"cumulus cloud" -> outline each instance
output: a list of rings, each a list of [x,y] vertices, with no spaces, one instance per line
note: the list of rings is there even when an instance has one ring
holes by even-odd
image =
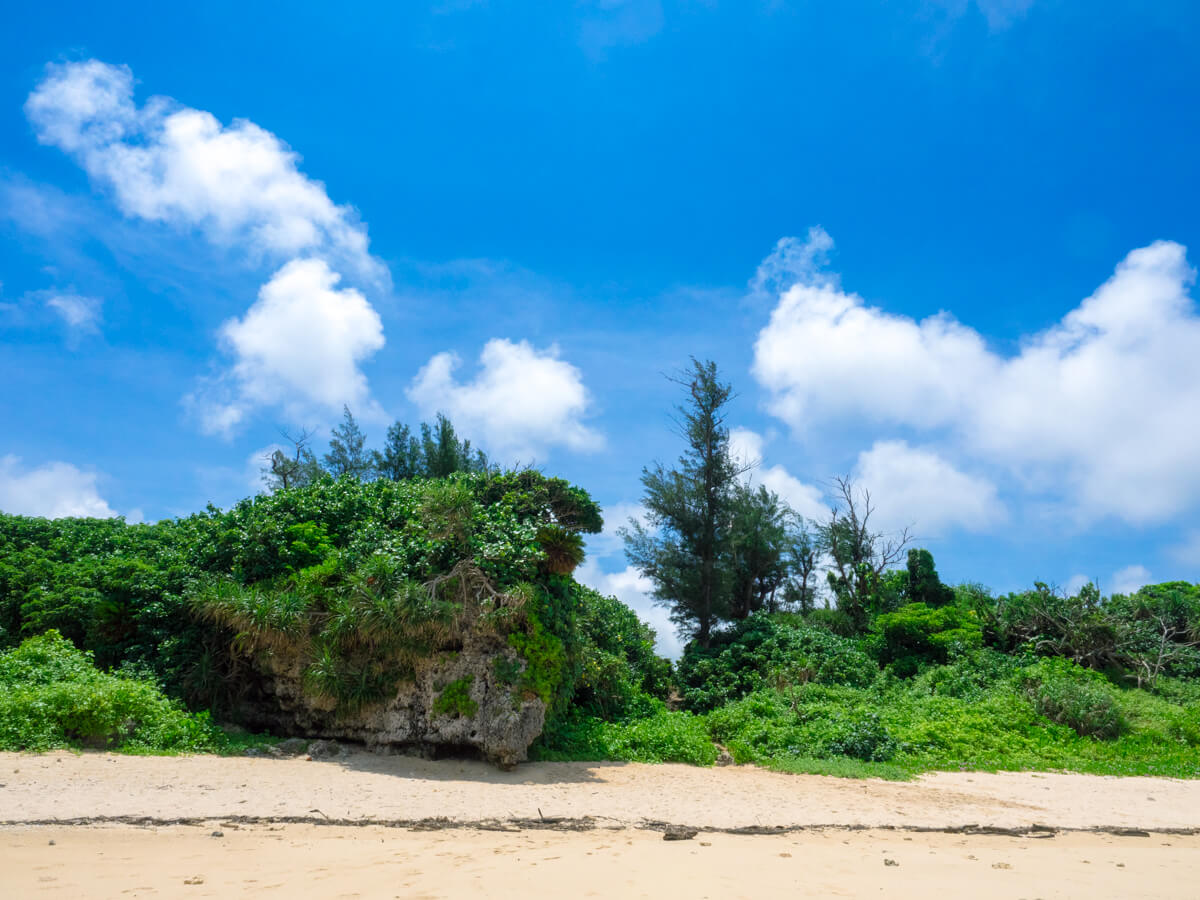
[[[383,325],[377,313],[358,290],[337,287],[340,277],[322,259],[303,259],[285,264],[260,291],[256,302],[242,318],[226,321],[219,334],[235,359],[230,375],[234,383],[231,397],[223,399],[213,390],[199,396],[203,426],[208,432],[225,433],[237,426],[251,409],[279,404],[294,418],[302,418],[307,410],[339,410],[345,403],[369,420],[382,414],[370,398],[367,380],[358,365],[384,346]]]
[[[824,520],[829,512],[829,507],[820,488],[802,481],[794,476],[783,466],[778,464],[767,466],[763,464],[763,453],[765,442],[763,436],[751,430],[739,427],[730,430],[730,455],[746,469],[742,477],[749,483],[762,485],[782,498],[795,512],[808,519]]]
[[[821,422],[851,422],[900,427],[954,440],[977,459],[1005,466],[1027,484],[1062,496],[1080,519],[1113,516],[1134,523],[1164,521],[1200,501],[1200,457],[1192,451],[1200,437],[1200,420],[1179,411],[1200,408],[1200,320],[1188,291],[1194,277],[1182,245],[1161,241],[1129,253],[1106,283],[1051,328],[1026,340],[1018,353],[1007,357],[990,350],[981,335],[943,312],[920,321],[881,310],[827,282],[799,282],[784,292],[755,345],[754,377],[769,391],[769,409],[797,430]]]
[[[83,335],[98,333],[101,316],[102,301],[97,298],[81,296],[73,293],[51,293],[45,300],[45,305],[56,313],[62,319],[73,339]]]
[[[376,410],[359,364],[384,345],[380,318],[359,290],[336,287],[342,273],[374,287],[387,286],[387,269],[369,253],[367,233],[353,208],[333,203],[322,184],[299,171],[300,157],[274,134],[243,118],[224,125],[213,114],[155,96],[139,106],[135,101],[133,73],[127,68],[93,60],[48,66],[46,76],[28,98],[24,110],[40,141],[69,153],[127,216],[198,233],[216,246],[241,248],[255,261],[281,266],[243,317],[226,322],[219,335],[233,357],[230,371],[207,382],[188,399],[208,433],[230,433],[258,407],[275,406],[290,414],[300,410],[337,411],[344,403],[369,416]]]
[[[118,515],[98,493],[97,473],[84,471],[69,463],[57,461],[45,463],[33,468],[23,467],[18,457],[10,455],[0,458],[0,510],[7,513],[51,518],[74,517],[108,518]]]
[[[923,539],[957,528],[975,532],[985,531],[1006,518],[1005,510],[998,498],[996,486],[985,478],[964,473],[931,449],[910,447],[905,441],[879,441],[859,455],[854,477],[859,485],[871,491],[873,504],[877,504],[873,521],[886,531],[896,531],[910,526]]]
[[[110,190],[120,209],[130,216],[203,231],[215,243],[249,247],[271,258],[289,257],[319,250],[376,279],[385,276],[381,265],[369,255],[367,235],[352,208],[332,203],[322,184],[299,172],[300,157],[277,137],[252,122],[239,119],[225,126],[209,112],[183,106],[168,98],[153,97],[140,107],[134,101],[134,78],[129,68],[93,60],[48,66],[46,77],[28,98],[25,109],[40,141],[73,155],[96,182]]]
[[[600,449],[604,438],[581,421],[590,409],[590,397],[578,368],[560,359],[557,346],[541,351],[524,341],[516,343],[502,338],[488,341],[479,357],[479,371],[473,381],[459,382],[454,375],[462,360],[455,354],[446,352],[435,355],[418,373],[407,394],[427,418],[439,412],[445,413],[463,432],[479,436],[492,454],[513,461],[531,462],[539,453],[557,445],[580,451]]]

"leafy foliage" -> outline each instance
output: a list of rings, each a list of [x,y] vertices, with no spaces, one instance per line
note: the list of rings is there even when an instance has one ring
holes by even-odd
[[[1098,674],[1081,668],[1063,659],[1044,660],[1024,671],[1021,676],[1022,683],[1032,699],[1037,713],[1056,723],[1068,726],[1082,736],[1101,738],[1115,738],[1126,728],[1113,688]]]
[[[866,685],[873,681],[878,671],[877,665],[854,641],[839,637],[825,630],[811,627],[801,618],[758,613],[738,624],[730,631],[718,634],[708,649],[693,643],[688,645],[678,666],[678,680],[686,707],[699,712],[711,710],[768,686],[777,688],[806,683]]]
[[[654,632],[627,607],[614,598],[604,596],[588,588],[582,588],[583,599],[579,621],[581,670],[572,704],[577,709],[610,721],[623,721],[646,715],[655,699],[666,699],[671,685],[671,665],[654,653]]]
[[[576,714],[548,729],[542,741],[535,748],[535,758],[547,760],[616,760],[640,762],[677,762],[708,766],[716,761],[717,751],[711,740],[703,719],[680,712],[667,711],[660,701],[649,715],[626,722],[611,722],[595,717]]]
[[[443,688],[433,705],[433,710],[436,714],[469,717],[476,715],[478,704],[470,697],[470,692],[474,679],[474,675],[467,675],[448,684]]]
[[[95,668],[91,657],[54,630],[27,639],[16,648],[0,653],[0,750],[16,751],[88,746],[138,752],[210,752],[225,749],[229,743],[223,732],[214,726],[206,714],[190,715],[179,702],[168,699],[153,682],[101,672]]]
[[[914,675],[925,663],[946,663],[953,654],[965,652],[982,645],[982,633],[972,614],[954,607],[932,608],[923,603],[909,603],[895,612],[879,615],[873,625],[879,640],[875,642],[881,663],[890,664],[895,673],[902,676]]]

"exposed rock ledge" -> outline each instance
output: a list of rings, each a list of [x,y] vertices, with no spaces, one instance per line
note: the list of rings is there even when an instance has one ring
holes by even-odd
[[[477,754],[506,769],[526,759],[529,746],[543,730],[546,708],[542,700],[520,689],[519,676],[527,663],[501,640],[493,636],[470,636],[460,652],[440,652],[417,665],[415,679],[401,682],[395,697],[353,712],[335,709],[333,702],[304,692],[300,659],[264,653],[256,654],[255,667],[263,677],[259,696],[240,707],[240,718],[249,726],[285,735],[353,740],[377,751],[393,750],[432,756],[453,753]]]

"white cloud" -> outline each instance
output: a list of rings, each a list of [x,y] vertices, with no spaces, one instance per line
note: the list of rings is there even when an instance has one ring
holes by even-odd
[[[1137,564],[1124,567],[1114,573],[1111,579],[1111,590],[1104,592],[1115,594],[1132,594],[1145,585],[1151,583],[1152,579],[1150,571],[1144,565]]]
[[[819,283],[836,284],[836,276],[825,269],[833,242],[831,237],[821,226],[812,226],[805,241],[794,237],[785,237],[780,239],[771,253],[760,263],[750,284],[751,291],[757,294],[781,294],[798,282],[809,284]]]
[[[358,366],[384,346],[383,325],[377,313],[358,290],[337,287],[340,277],[321,259],[304,259],[286,263],[259,292],[258,299],[242,318],[228,321],[221,327],[221,338],[235,359],[230,374],[233,384],[222,383],[195,398],[200,408],[203,427],[211,433],[229,433],[255,408],[281,405],[292,418],[303,418],[306,411],[338,412],[345,404],[367,420],[381,418],[381,412],[371,399],[366,378]],[[221,389],[233,395],[220,397]]]
[[[457,382],[454,373],[462,360],[454,353],[438,353],[420,370],[407,393],[426,418],[443,411],[464,434],[479,435],[491,454],[505,461],[532,462],[540,452],[557,445],[580,451],[600,449],[604,438],[581,421],[590,408],[590,398],[578,369],[559,358],[557,346],[540,352],[525,341],[517,342],[494,338],[485,345],[480,356],[480,370],[472,382]]]
[[[1053,327],[1026,340],[1018,354],[1006,357],[989,350],[982,336],[943,313],[918,321],[878,309],[828,283],[798,283],[783,294],[755,346],[754,375],[770,393],[769,409],[796,430],[831,421],[902,427],[953,439],[978,460],[1003,465],[1028,484],[1062,498],[1081,521],[1111,515],[1137,524],[1166,520],[1194,506],[1200,498],[1200,420],[1179,411],[1200,408],[1200,321],[1188,292],[1194,274],[1179,243],[1159,242],[1131,252],[1105,284]]]
[[[635,611],[641,620],[652,627],[656,634],[656,652],[675,661],[682,655],[683,645],[666,609],[655,604],[651,597],[653,587],[652,582],[631,566],[614,573],[604,573],[593,560],[589,559],[574,573],[577,580],[605,595],[614,596]]]
[[[996,487],[988,479],[963,473],[932,450],[910,447],[905,441],[878,441],[859,455],[855,476],[858,485],[870,491],[877,507],[873,522],[886,531],[897,531],[911,525],[918,537],[927,538],[957,528],[975,532],[985,531],[1006,518],[1004,507],[998,499]]]
[[[1177,562],[1187,566],[1193,566],[1200,570],[1200,530],[1192,530],[1186,534],[1181,542],[1167,549],[1167,555]]]
[[[761,464],[765,442],[763,436],[749,429],[741,427],[730,428],[729,437],[729,453],[732,459],[742,467],[749,468],[756,467]]]
[[[118,515],[98,493],[96,473],[84,471],[69,463],[57,461],[45,463],[35,468],[23,468],[19,458],[9,455],[0,458],[0,510],[7,513],[51,518],[74,517],[110,518]]]
[[[781,497],[795,512],[808,519],[824,520],[829,512],[829,507],[820,488],[803,482],[794,476],[782,465],[764,466],[763,461],[763,452],[766,441],[763,436],[749,429],[738,427],[730,430],[730,455],[747,469],[742,476],[748,483],[760,484]]]
[[[133,74],[128,68],[92,61],[48,66],[46,76],[29,97],[24,108],[41,141],[70,153],[127,216],[198,233],[215,245],[243,249],[254,262],[283,263],[244,317],[224,323],[220,338],[233,355],[232,369],[202,385],[186,402],[198,413],[203,430],[228,435],[255,409],[271,406],[293,415],[309,409],[337,412],[345,402],[368,418],[379,414],[359,365],[384,345],[381,319],[363,295],[352,288],[335,288],[342,274],[354,275],[362,283],[384,288],[388,281],[387,268],[369,254],[367,233],[352,207],[332,203],[323,185],[299,171],[300,157],[276,136],[248,120],[236,120],[226,126],[208,112],[183,106],[169,98],[153,97],[140,106],[135,103]]]
[[[53,293],[45,299],[45,305],[57,313],[66,325],[70,334],[75,337],[87,334],[96,334],[99,330],[102,302],[97,298],[81,296],[73,293]]]
[[[94,180],[111,191],[119,207],[130,216],[203,231],[210,240],[226,246],[245,246],[268,257],[287,258],[306,252],[322,251],[374,280],[386,277],[383,268],[369,255],[367,235],[351,207],[333,204],[321,183],[308,178],[298,170],[299,156],[277,137],[246,119],[224,126],[210,113],[180,105],[169,98],[153,97],[139,108],[134,101],[134,78],[129,68],[91,61],[48,65],[46,77],[27,99],[25,110],[42,143],[56,146],[75,157]]]

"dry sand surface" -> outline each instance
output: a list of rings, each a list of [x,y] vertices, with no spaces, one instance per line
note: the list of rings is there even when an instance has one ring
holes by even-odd
[[[670,765],[538,763],[503,773],[481,763],[356,754],[337,760],[193,757],[172,758],[59,753],[42,755],[0,754],[0,897],[254,896],[274,892],[319,897],[530,896],[757,897],[781,891],[800,896],[1193,897],[1200,889],[1200,782],[1033,773],[938,773],[907,783],[786,775],[745,767],[707,769]],[[692,841],[663,841],[664,822],[699,829]],[[943,829],[1027,829],[1035,825],[1048,830],[1025,834],[951,833]],[[773,834],[730,834],[735,829],[780,830]]]
[[[222,830],[223,838],[213,838],[209,826],[139,828],[100,826],[3,829],[0,833],[0,867],[7,897],[241,897],[245,896],[403,898],[436,897],[638,897],[665,898],[798,897],[977,898],[1195,898],[1200,870],[1200,838],[1172,836],[1143,839],[1069,832],[1049,839],[869,831],[817,830],[765,837],[702,833],[687,842],[666,842],[654,831],[621,829],[571,833],[541,831],[491,832],[472,829],[420,832],[374,826],[285,825]]]

